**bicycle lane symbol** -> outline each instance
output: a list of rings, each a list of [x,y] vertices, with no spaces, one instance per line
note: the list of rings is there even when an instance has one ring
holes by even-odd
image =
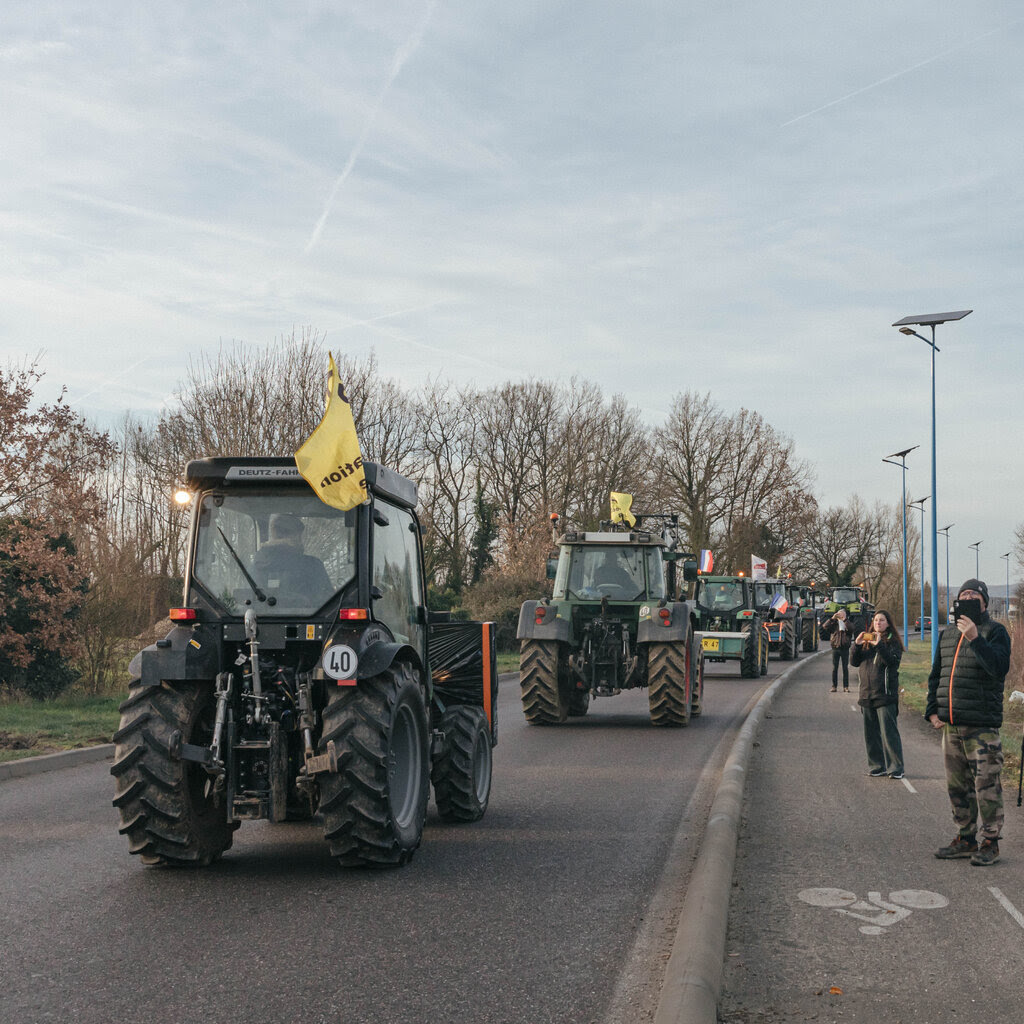
[[[882,900],[880,892],[869,892],[867,900],[861,900],[853,892],[832,888],[808,888],[798,893],[799,898],[810,905],[826,908],[867,923],[859,927],[859,931],[867,935],[880,935],[887,928],[909,916],[913,910],[940,909],[948,905],[948,898],[927,890],[902,890],[890,892],[887,900]]]

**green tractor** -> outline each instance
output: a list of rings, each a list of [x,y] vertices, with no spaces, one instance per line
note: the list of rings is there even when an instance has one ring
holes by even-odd
[[[823,618],[829,617],[842,608],[846,610],[854,634],[866,629],[872,618],[875,610],[874,606],[868,599],[867,593],[862,587],[852,586],[835,586],[831,588],[829,598],[823,607]]]
[[[790,597],[791,604],[795,604],[797,608],[798,630],[803,652],[812,653],[818,651],[819,641],[819,630],[817,614],[815,607],[815,591],[813,585],[791,585],[787,587]]]
[[[791,588],[787,580],[777,578],[754,581],[755,600],[759,611],[764,617],[764,624],[770,652],[779,654],[781,660],[793,660],[798,657],[801,643],[799,613],[799,605],[792,599]]]
[[[768,617],[765,611],[758,607],[754,581],[744,575],[700,575],[696,583],[694,597],[704,656],[707,660],[715,662],[739,661],[740,677],[753,678],[767,673],[769,644],[767,631],[763,629]]]
[[[692,555],[677,552],[677,515],[638,515],[634,526],[604,522],[598,532],[568,530],[555,538],[560,553],[548,561],[548,575],[554,579],[552,598],[523,603],[519,620],[521,700],[525,716],[530,725],[551,725],[586,714],[593,698],[615,695],[626,689],[647,688],[651,721],[657,726],[685,726],[703,710],[703,660],[694,610],[690,602],[677,600],[677,565],[681,561],[684,580],[696,579],[697,565]]]

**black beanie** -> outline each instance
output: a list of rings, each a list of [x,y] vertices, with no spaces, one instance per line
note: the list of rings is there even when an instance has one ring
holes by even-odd
[[[981,594],[984,599],[986,610],[989,604],[989,595],[987,586],[983,581],[972,578],[965,581],[959,589],[957,596],[965,590],[971,590]]]

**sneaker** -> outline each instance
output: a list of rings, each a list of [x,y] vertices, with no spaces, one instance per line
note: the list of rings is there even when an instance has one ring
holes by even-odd
[[[887,774],[884,768],[876,768],[869,770],[868,775],[870,777],[876,778],[885,777]]]
[[[984,839],[974,854],[970,857],[970,863],[975,866],[989,866],[995,863],[999,858],[999,853],[998,840],[992,840]]]
[[[850,691],[849,687],[845,687],[844,686],[843,691],[845,694],[849,694],[851,692]]]
[[[835,693],[837,692],[837,687],[835,686],[833,686],[830,692]]]
[[[954,859],[970,857],[978,853],[978,845],[973,836],[969,838],[958,835],[950,844],[935,851],[934,856],[939,859]]]
[[[900,780],[904,779],[905,775],[904,770],[898,770],[890,773],[889,777],[896,780]]]

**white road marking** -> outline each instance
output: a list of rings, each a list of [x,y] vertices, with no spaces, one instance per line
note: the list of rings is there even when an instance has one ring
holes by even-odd
[[[904,778],[902,781],[904,785],[911,793],[916,794],[917,790],[911,784],[908,779]]]
[[[889,893],[888,900],[883,900],[879,891],[868,892],[868,901],[861,901],[853,892],[831,888],[809,888],[798,892],[798,898],[811,905],[831,909],[841,914],[866,922],[858,930],[865,935],[880,935],[888,927],[909,916],[912,910],[940,909],[948,905],[948,899],[940,894],[925,890],[900,890]]]
[[[1024,929],[1024,916],[1001,891],[999,888],[990,886],[989,891],[1017,923]]]

